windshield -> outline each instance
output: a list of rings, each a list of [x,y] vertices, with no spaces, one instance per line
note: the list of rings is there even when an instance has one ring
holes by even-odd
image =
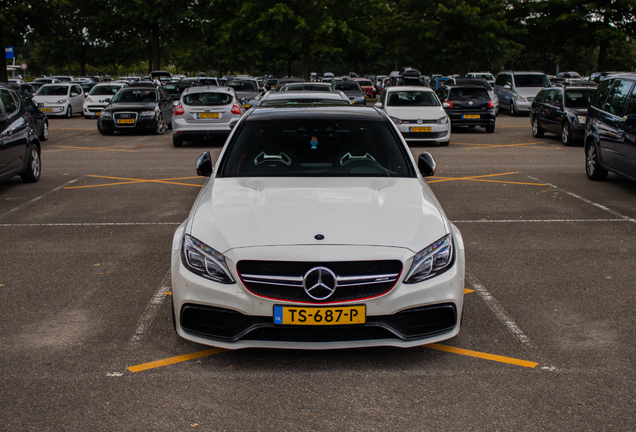
[[[333,83],[335,90],[346,91],[361,91],[361,89],[360,85],[356,82],[337,82]]]
[[[157,102],[157,90],[141,89],[123,89],[113,97],[112,102],[135,103],[142,103]]]
[[[200,77],[199,82],[201,85],[210,86],[218,86],[218,83],[216,79],[210,78],[201,78]]]
[[[387,106],[439,106],[441,105],[437,96],[433,91],[394,91],[389,93],[387,104]]]
[[[583,90],[574,90],[566,91],[565,106],[569,108],[588,108],[596,93],[596,89],[587,89]]]
[[[222,163],[221,177],[355,177],[412,177],[403,148],[385,121],[363,121],[351,118],[317,119],[300,118],[271,121],[258,121],[246,122],[236,135]]]
[[[323,99],[315,98],[309,99],[304,98],[300,99],[282,99],[264,100],[258,105],[262,107],[287,106],[301,106],[334,105],[341,105],[350,106],[351,102],[347,100],[331,99]]]
[[[232,102],[232,95],[225,93],[206,92],[204,93],[189,93],[183,97],[183,101],[186,105],[201,106],[226,105]]]
[[[284,87],[284,91],[317,91],[334,92],[332,85],[324,85],[302,84],[289,84]]]
[[[357,81],[360,86],[373,86],[373,83],[369,80],[363,80],[365,81],[360,80],[358,81]]]
[[[111,96],[117,93],[117,91],[122,87],[120,86],[114,86],[108,85],[106,86],[96,86],[91,90],[90,95],[109,95]]]
[[[64,96],[68,95],[69,90],[69,86],[57,85],[53,85],[49,86],[42,86],[36,95],[43,96]]]
[[[540,74],[529,74],[525,75],[521,74],[513,74],[514,78],[516,87],[541,87],[541,88],[549,86],[550,82],[546,75]]]
[[[234,80],[232,81],[227,85],[237,91],[255,91],[257,90],[256,85],[255,83],[247,81],[238,81]]]

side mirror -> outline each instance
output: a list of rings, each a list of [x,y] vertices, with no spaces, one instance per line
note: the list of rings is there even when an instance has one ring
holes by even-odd
[[[383,108],[383,104],[381,102],[377,102],[374,106],[377,108]]]
[[[206,150],[199,158],[196,164],[196,171],[198,176],[202,176],[209,177],[211,176],[213,170],[210,152]]]
[[[624,117],[623,118],[623,122],[627,125],[632,126],[636,126],[636,115],[632,114]]]
[[[430,153],[426,152],[422,152],[418,158],[418,168],[423,177],[433,176],[436,170],[436,163],[433,157]]]
[[[71,92],[71,97],[76,97],[80,94],[74,92]]]
[[[450,104],[447,102],[443,102],[443,108],[450,108]]]
[[[506,89],[511,89],[511,86],[508,84],[506,84],[502,87]]]

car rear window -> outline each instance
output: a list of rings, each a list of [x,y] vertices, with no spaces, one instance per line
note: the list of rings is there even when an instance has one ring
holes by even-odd
[[[596,89],[592,89],[588,90],[576,90],[566,91],[565,102],[565,106],[571,108],[587,108],[590,104],[596,92]]]
[[[351,104],[350,100],[328,99],[313,98],[311,99],[303,98],[301,99],[281,99],[265,100],[260,103],[259,107],[272,107],[295,106],[301,107],[302,106],[350,106]]]
[[[540,74],[515,74],[514,79],[516,87],[545,87],[550,86],[550,82],[546,75]]]
[[[111,95],[111,96],[117,93],[117,91],[122,87],[118,86],[96,86],[91,90],[90,95]]]
[[[237,91],[257,91],[256,84],[252,82],[238,82],[234,80],[227,85]]]
[[[393,91],[388,94],[387,106],[393,106],[397,107],[402,106],[440,106],[439,98],[431,91]]]
[[[332,92],[334,88],[329,85],[324,85],[302,84],[295,84],[289,85],[289,84],[284,87],[284,91],[317,91]]]
[[[367,121],[350,118],[346,119],[340,118],[326,119],[288,118],[271,121],[247,121],[236,134],[221,164],[221,177],[397,177],[410,177],[414,175],[411,169],[404,149],[386,121]]]
[[[373,86],[373,83],[369,80],[364,80],[366,81],[358,80],[360,81],[356,81],[362,86]]]
[[[334,85],[335,90],[346,91],[361,91],[361,89],[360,85],[356,82],[336,82]]]
[[[485,89],[481,88],[451,88],[449,95],[450,100],[475,99],[491,99]]]
[[[229,93],[209,92],[198,92],[196,93],[190,93],[184,96],[183,97],[183,101],[186,105],[199,106],[205,106],[226,105],[232,103],[232,97]]]

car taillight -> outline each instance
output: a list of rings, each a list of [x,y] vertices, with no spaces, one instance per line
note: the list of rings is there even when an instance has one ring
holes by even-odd
[[[183,106],[180,104],[178,104],[174,109],[174,115],[183,115],[185,111],[184,110]]]
[[[494,108],[494,102],[493,100],[489,100],[487,104],[487,108]]]
[[[443,102],[449,104],[449,108],[454,108],[454,106],[452,102],[453,101],[447,100],[446,100]]]
[[[241,108],[241,106],[235,102],[232,107],[231,112],[233,114],[240,114],[242,113]]]

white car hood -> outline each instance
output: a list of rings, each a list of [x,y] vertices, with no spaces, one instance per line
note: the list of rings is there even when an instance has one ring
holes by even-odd
[[[422,107],[396,107],[386,106],[385,111],[389,116],[405,120],[415,120],[419,119],[430,120],[435,120],[447,116],[442,106]]]
[[[444,215],[428,187],[416,178],[249,178],[219,178],[208,182],[199,196],[190,217],[191,224],[187,229],[190,234],[222,253],[226,253],[229,249],[259,246],[295,245],[355,245],[401,247],[417,252],[449,232]],[[324,240],[318,241],[314,237],[319,234],[324,235]]]
[[[517,88],[517,93],[522,96],[528,98],[528,97],[533,98],[534,98],[543,87],[520,87],[522,88]]]
[[[67,95],[57,96],[39,96],[37,95],[32,98],[36,103],[45,103],[56,102],[63,99],[67,99],[67,100],[71,97]]]

